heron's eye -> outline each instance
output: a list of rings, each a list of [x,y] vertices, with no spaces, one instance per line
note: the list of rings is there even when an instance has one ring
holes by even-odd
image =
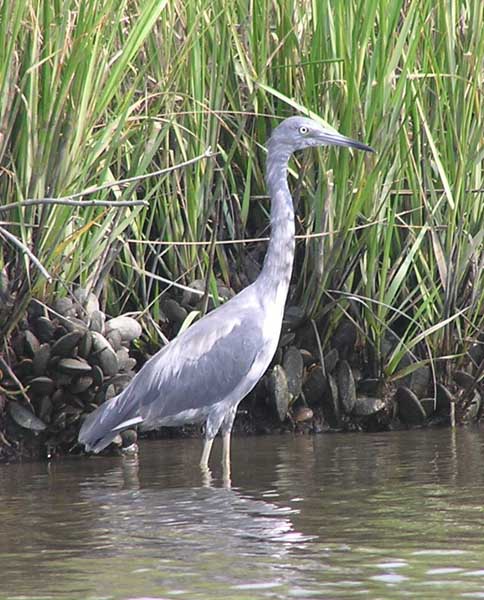
[[[307,135],[309,131],[308,127],[304,126],[301,126],[299,129],[299,133],[302,135]]]

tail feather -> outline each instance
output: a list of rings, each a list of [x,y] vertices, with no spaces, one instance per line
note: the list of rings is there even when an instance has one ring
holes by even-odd
[[[85,446],[86,450],[97,453],[107,447],[121,430],[142,421],[142,418],[137,415],[137,406],[132,406],[124,392],[119,395],[105,402],[86,417],[79,432],[78,441]]]

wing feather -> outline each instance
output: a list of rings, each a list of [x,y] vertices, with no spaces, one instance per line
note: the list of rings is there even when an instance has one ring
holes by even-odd
[[[151,358],[133,380],[123,394],[122,400],[130,404],[138,403],[138,413],[143,419],[143,427],[149,427],[150,422],[155,422],[187,410],[206,408],[227,398],[247,377],[259,355],[263,344],[263,331],[257,319],[243,311],[241,317],[234,316],[233,312],[219,310],[211,313],[191,327]],[[247,381],[247,393],[256,382]]]

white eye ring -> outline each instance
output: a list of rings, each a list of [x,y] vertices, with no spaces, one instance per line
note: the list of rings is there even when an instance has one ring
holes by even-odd
[[[299,129],[299,133],[302,135],[307,135],[309,131],[308,127],[304,126],[301,126]]]

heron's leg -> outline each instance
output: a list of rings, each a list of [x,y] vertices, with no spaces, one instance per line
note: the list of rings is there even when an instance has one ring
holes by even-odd
[[[226,416],[221,426],[221,430],[223,442],[222,462],[224,469],[224,471],[227,470],[230,477],[230,456],[231,436],[231,432],[236,413],[236,406],[234,406]]]
[[[231,436],[231,432],[230,430],[228,431],[223,433],[223,445],[222,462],[225,468],[227,465],[230,469],[230,448]]]
[[[213,442],[213,438],[206,438],[205,440],[201,458],[200,462],[200,466],[203,470],[207,470],[208,468],[208,462]]]

